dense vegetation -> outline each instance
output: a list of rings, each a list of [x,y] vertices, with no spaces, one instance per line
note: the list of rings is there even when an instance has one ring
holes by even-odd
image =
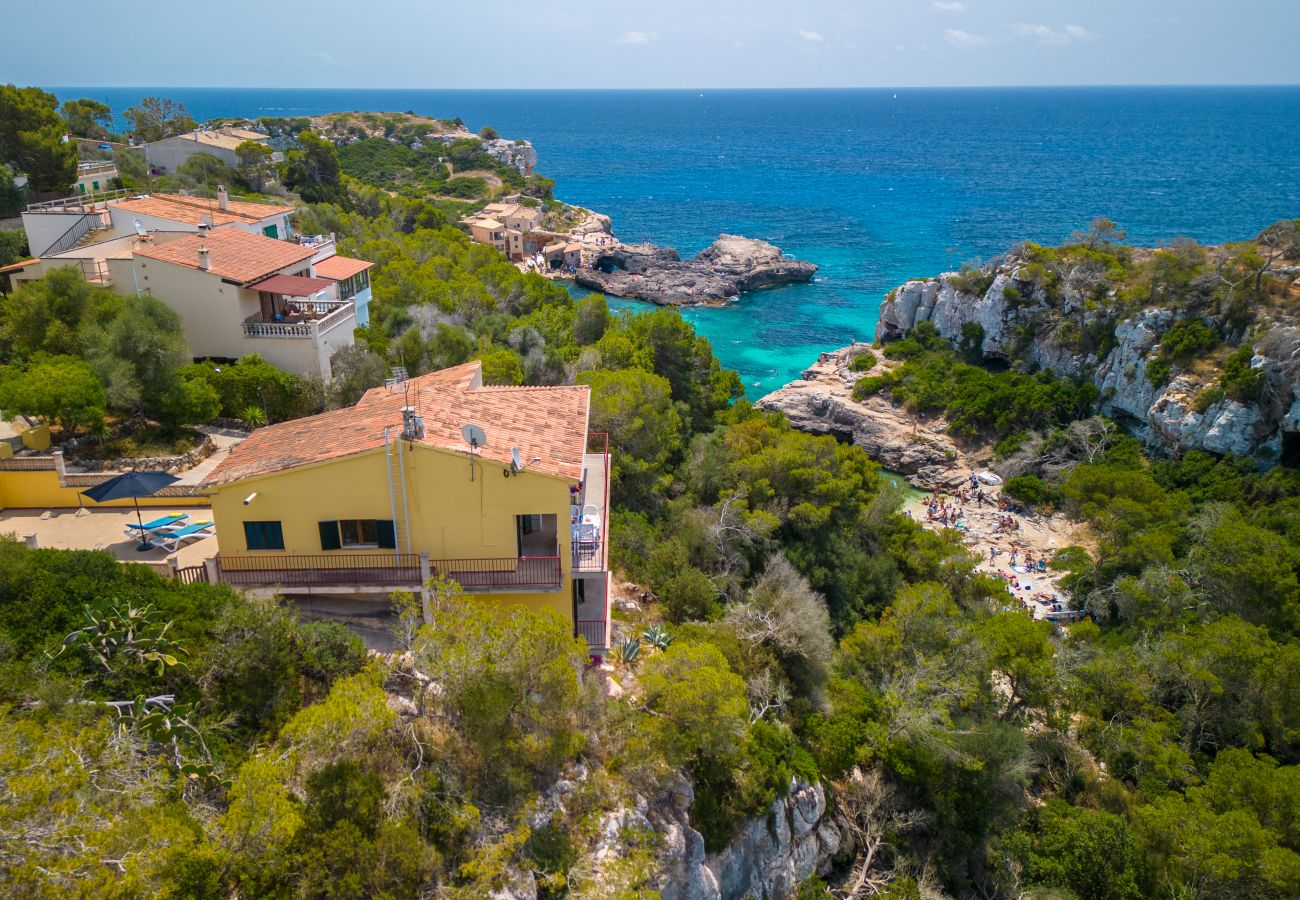
[[[592,429],[609,431],[615,454],[612,547],[618,569],[647,590],[652,602],[626,617],[609,696],[565,623],[540,616],[494,613],[464,599],[452,583],[435,584],[432,625],[422,627],[414,600],[399,596],[401,657],[371,658],[339,627],[299,624],[290,610],[203,585],[181,587],[101,554],[0,548],[0,816],[22,840],[0,840],[0,892],[23,897],[130,896],[479,897],[530,878],[544,897],[646,896],[662,844],[637,811],[637,796],[657,802],[685,776],[693,786],[692,822],[713,850],[788,790],[793,777],[827,782],[839,820],[858,838],[838,872],[901,897],[1288,897],[1300,894],[1300,553],[1300,478],[1202,454],[1156,463],[1093,411],[1095,393],[1049,374],[991,373],[920,331],[882,351],[890,364],[863,382],[923,411],[943,411],[965,436],[1002,440],[1018,497],[1065,508],[1089,524],[1089,546],[1065,548],[1054,561],[1092,618],[1061,634],[1009,607],[1001,584],[979,575],[955,532],[931,533],[897,512],[899,499],[861,449],[802,433],[742,401],[739,381],[674,311],[613,316],[600,296],[578,299],[466,239],[435,203],[388,194],[336,173],[331,145],[308,145],[295,177],[317,201],[301,210],[299,230],[338,232],[347,252],[376,261],[372,323],[335,362],[337,378],[328,391],[249,358],[234,366],[173,366],[161,382],[113,334],[165,331],[154,312],[54,277],[14,295],[3,312],[7,396],[78,383],[94,403],[47,412],[73,433],[111,409],[166,418],[169,382],[227,414],[265,422],[353,401],[399,363],[415,373],[478,358],[493,383],[592,385]],[[1208,341],[1189,327],[1169,352],[1171,367]],[[1225,354],[1225,392],[1250,378]]]

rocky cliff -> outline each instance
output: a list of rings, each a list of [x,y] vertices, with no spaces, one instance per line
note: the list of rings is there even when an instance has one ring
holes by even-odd
[[[778,247],[764,241],[725,234],[694,258],[683,260],[675,250],[652,245],[620,244],[592,260],[592,267],[579,270],[575,279],[580,286],[612,296],[643,300],[662,305],[720,304],[736,298],[742,292],[780,285],[810,281],[817,268],[814,264],[786,257]]]
[[[782,900],[792,895],[799,884],[814,874],[827,875],[844,842],[841,830],[829,814],[823,786],[794,780],[788,797],[774,801],[766,816],[750,820],[742,826],[728,846],[716,854],[706,854],[703,837],[690,825],[689,810],[694,798],[690,784],[683,777],[650,804],[640,797],[635,807],[611,812],[602,823],[603,837],[594,855],[597,864],[625,856],[624,842],[630,833],[652,831],[658,836],[658,875],[654,882],[662,900]]]
[[[959,483],[970,469],[982,464],[965,453],[947,433],[947,422],[941,418],[916,416],[877,393],[861,401],[852,398],[852,387],[859,378],[890,366],[889,361],[878,361],[875,369],[859,373],[850,369],[853,359],[869,349],[866,344],[856,344],[821,355],[815,364],[803,372],[803,376],[755,402],[758,408],[782,412],[797,429],[816,434],[829,434],[862,447],[884,467],[910,476],[917,485],[928,487]]]
[[[1161,250],[1144,250],[1106,244],[1079,243],[1051,249],[1028,244],[985,266],[908,282],[890,292],[882,305],[875,337],[882,343],[901,338],[922,322],[931,322],[938,334],[969,355],[1024,371],[1053,370],[1056,374],[1090,381],[1101,393],[1101,411],[1159,453],[1181,454],[1191,450],[1252,455],[1263,465],[1300,461],[1300,273],[1300,222],[1281,222],[1242,244],[1205,248],[1186,241]]]

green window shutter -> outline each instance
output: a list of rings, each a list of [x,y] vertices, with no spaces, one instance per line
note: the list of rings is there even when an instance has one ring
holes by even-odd
[[[264,523],[263,528],[263,534],[265,545],[264,549],[271,550],[285,550],[282,528],[282,523],[279,521],[269,521]]]
[[[244,527],[247,550],[284,550],[284,545],[281,521],[245,521]]]
[[[377,540],[378,548],[393,549],[397,548],[394,522],[390,520],[376,520]]]
[[[323,521],[319,522],[319,528],[322,550],[333,550],[341,548],[341,539],[337,520],[332,521]]]

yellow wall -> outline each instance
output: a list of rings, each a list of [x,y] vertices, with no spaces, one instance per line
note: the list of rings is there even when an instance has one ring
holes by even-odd
[[[50,427],[46,424],[40,424],[26,429],[20,435],[23,445],[28,448],[40,452],[48,450],[51,445]]]
[[[563,578],[560,592],[539,594],[485,594],[488,603],[522,603],[532,608],[551,608],[568,619],[572,617],[570,578],[569,480],[526,471],[511,478],[502,477],[503,464],[478,459],[472,483],[468,458],[421,444],[403,445],[411,552],[426,552],[431,559],[502,558],[518,556],[515,515],[548,514],[556,515]],[[345,519],[392,519],[385,452],[381,449],[347,458],[250,479],[218,488],[212,498],[213,515],[225,554],[245,555],[244,521],[281,521],[287,555],[345,554],[353,551],[321,551],[318,522]],[[257,495],[248,507],[241,501],[255,491]]]
[[[0,508],[76,508],[83,505],[88,508],[133,508],[134,502],[128,499],[97,503],[80,495],[83,488],[59,486],[57,471],[0,471]],[[140,508],[160,507],[169,508],[192,506],[208,506],[208,500],[204,497],[152,497],[139,499]]]

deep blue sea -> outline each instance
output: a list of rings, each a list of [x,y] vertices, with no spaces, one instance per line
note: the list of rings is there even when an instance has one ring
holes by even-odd
[[[970,259],[987,258],[1024,239],[1056,243],[1098,214],[1117,220],[1133,242],[1147,244],[1186,235],[1209,243],[1248,237],[1281,217],[1300,217],[1300,87],[1279,88],[1126,88],[681,91],[517,91],[56,88],[60,98],[93,97],[120,111],[148,93],[184,101],[193,117],[307,115],[346,110],[406,110],[447,118],[459,116],[474,130],[490,124],[507,137],[528,138],[540,153],[539,171],[557,180],[557,197],[610,214],[620,239],[665,244],[693,254],[723,231],[764,238],[821,267],[814,283],[750,294],[730,308],[686,311],[726,365],[740,371],[752,397],[792,379],[821,352],[873,334],[884,292],[909,277],[932,275]]]

